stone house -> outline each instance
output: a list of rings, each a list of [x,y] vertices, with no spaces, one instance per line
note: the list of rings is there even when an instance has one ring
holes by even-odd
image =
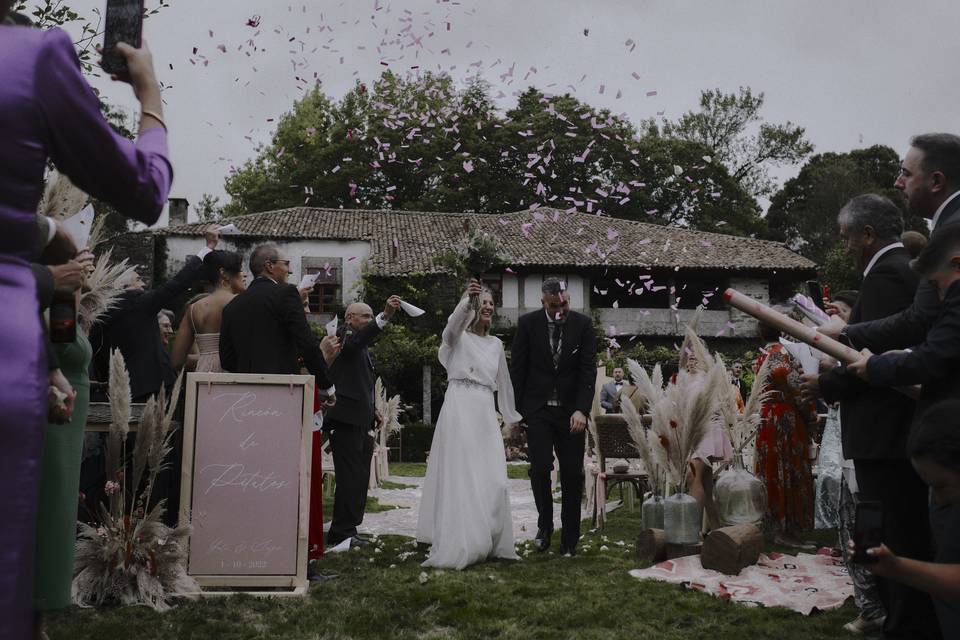
[[[320,273],[309,303],[314,320],[323,322],[359,296],[363,273],[382,279],[440,272],[432,258],[458,241],[471,226],[499,237],[511,259],[510,268],[483,276],[497,298],[497,325],[508,329],[522,313],[540,307],[540,285],[545,277],[559,276],[566,280],[573,308],[595,316],[610,335],[634,335],[667,338],[682,335],[684,323],[701,303],[706,309],[699,328],[704,336],[748,338],[756,336],[756,323],[748,316],[726,306],[720,294],[729,286],[764,302],[786,298],[802,280],[816,276],[816,265],[779,243],[545,208],[502,215],[327,209],[303,207],[238,216],[228,219],[241,233],[222,237],[222,247],[247,254],[253,245],[268,240],[276,242],[288,256],[295,279],[310,273]],[[146,232],[151,236],[123,240],[138,247],[138,256],[166,275],[173,272],[202,245],[203,223],[191,223]]]

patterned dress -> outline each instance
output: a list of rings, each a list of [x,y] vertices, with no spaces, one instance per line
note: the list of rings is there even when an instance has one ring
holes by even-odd
[[[753,367],[758,371],[766,358],[773,358],[771,378],[769,386],[775,393],[761,408],[761,424],[756,443],[755,473],[766,484],[769,521],[777,531],[797,532],[812,528],[814,523],[814,486],[808,452],[812,428],[816,421],[815,405],[800,400],[801,367],[778,342],[767,346]]]

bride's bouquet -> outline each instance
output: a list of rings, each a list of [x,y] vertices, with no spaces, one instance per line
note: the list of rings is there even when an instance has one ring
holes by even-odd
[[[449,249],[433,258],[435,263],[449,271],[460,281],[465,281],[472,277],[480,281],[483,274],[496,267],[500,267],[509,265],[509,260],[498,238],[489,233],[471,229],[460,240]],[[475,313],[479,313],[480,303],[479,297],[472,297],[471,303]]]

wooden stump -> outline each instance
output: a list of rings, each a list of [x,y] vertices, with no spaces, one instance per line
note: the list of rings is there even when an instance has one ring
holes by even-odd
[[[702,566],[707,569],[716,570],[728,575],[736,575],[744,568],[756,563],[762,550],[763,540],[761,532],[754,524],[741,524],[717,529],[708,534],[703,545],[701,560]]]
[[[703,543],[689,544],[682,544],[666,543],[666,557],[670,560],[683,557],[701,554]]]
[[[641,562],[657,563],[666,559],[666,547],[665,534],[662,529],[644,529],[637,537],[636,545],[638,557]]]

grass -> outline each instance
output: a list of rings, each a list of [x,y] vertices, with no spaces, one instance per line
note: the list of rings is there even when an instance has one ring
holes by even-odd
[[[389,468],[391,476],[412,477],[421,477],[425,476],[427,463],[390,463]],[[507,464],[507,474],[509,479],[528,479],[529,464]]]
[[[338,574],[337,578],[312,585],[308,597],[264,600],[243,596],[189,601],[162,615],[142,607],[68,610],[52,614],[48,630],[51,640],[111,639],[116,638],[199,640],[264,640],[268,639],[331,640],[394,638],[398,640],[518,638],[533,640],[623,638],[674,640],[745,638],[752,640],[818,640],[843,637],[842,625],[856,615],[851,603],[837,611],[806,617],[785,609],[752,609],[663,583],[633,580],[626,571],[639,566],[631,546],[639,525],[639,512],[621,509],[611,513],[606,529],[587,534],[576,559],[532,552],[519,562],[495,561],[473,566],[461,572],[428,570],[426,583],[419,580],[426,548],[413,546],[407,537],[382,536],[377,544],[344,554],[326,556],[319,565],[320,572]],[[819,535],[820,543],[835,540],[828,531]]]

